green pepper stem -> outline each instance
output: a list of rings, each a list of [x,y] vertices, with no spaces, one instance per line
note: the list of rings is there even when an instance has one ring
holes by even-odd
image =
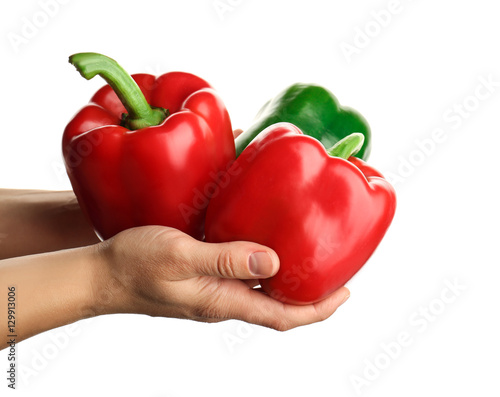
[[[336,143],[334,146],[327,150],[328,154],[333,157],[339,157],[347,160],[350,157],[356,154],[361,148],[364,142],[364,135],[360,133],[352,133]]]
[[[161,108],[152,108],[147,102],[138,85],[126,71],[113,59],[101,54],[95,53],[78,53],[69,57],[69,62],[76,67],[79,72],[85,79],[89,80],[98,75],[102,77],[112,88],[124,106],[128,113],[122,120],[122,125],[132,130],[138,129],[161,124],[168,115],[168,111]]]

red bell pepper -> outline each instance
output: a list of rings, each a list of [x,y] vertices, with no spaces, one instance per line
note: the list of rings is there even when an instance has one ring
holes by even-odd
[[[228,173],[232,178],[209,203],[205,227],[207,242],[219,242],[241,240],[253,241],[273,248],[279,256],[281,265],[278,274],[260,282],[263,289],[274,298],[291,304],[308,304],[322,300],[347,282],[366,262],[379,244],[391,222],[396,208],[396,200],[394,188],[373,168],[360,159],[351,156],[363,145],[363,134],[356,133],[344,138],[327,152],[317,139],[304,135],[294,124],[278,123],[269,127],[256,137],[229,168]]]
[[[87,80],[100,74],[109,84],[98,91],[87,105],[78,112],[66,127],[63,137],[63,153],[67,171],[79,204],[101,238],[106,239],[127,228],[144,225],[164,225],[179,229],[198,239],[202,239],[206,208],[211,192],[210,188],[217,176],[235,157],[235,147],[229,115],[221,99],[205,80],[189,73],[173,72],[156,77],[148,74],[138,74],[131,77],[112,59],[96,53],[83,53],[70,56],[70,61]]]

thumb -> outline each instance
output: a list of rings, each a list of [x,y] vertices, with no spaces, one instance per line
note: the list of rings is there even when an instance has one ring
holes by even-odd
[[[276,274],[279,268],[279,259],[275,251],[259,244],[249,242],[239,241],[238,242],[218,243],[209,243],[197,242],[197,248],[190,252],[194,255],[190,260],[193,272],[197,275],[201,275],[214,276],[223,278],[248,279],[268,278]]]

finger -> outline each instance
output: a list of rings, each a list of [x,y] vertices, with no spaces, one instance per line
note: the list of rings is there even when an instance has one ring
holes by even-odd
[[[237,129],[235,130],[234,130],[233,134],[235,139],[236,138],[242,133],[243,133],[243,130],[241,129]]]
[[[337,309],[341,305],[349,298],[350,294],[349,290],[345,287],[341,287],[327,298],[314,304],[301,306],[282,303],[257,290],[251,289],[241,290],[234,293],[229,304],[227,315],[232,318],[267,327],[282,331],[288,330],[296,327],[322,321],[331,316]]]
[[[279,268],[279,259],[276,253],[271,249],[262,245],[250,242],[208,243],[201,242],[193,239],[191,242],[192,246],[184,249],[183,254],[187,263],[186,271],[192,276],[214,276],[223,278],[240,279],[251,279],[268,278],[275,274]]]
[[[268,295],[266,291],[261,287],[259,286],[260,287],[253,288],[253,290],[263,294]]]
[[[249,279],[245,280],[241,280],[250,288],[256,289],[255,287],[259,286],[259,280],[255,279]]]

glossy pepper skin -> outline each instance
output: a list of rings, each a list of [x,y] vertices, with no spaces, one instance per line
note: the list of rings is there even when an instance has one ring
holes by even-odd
[[[396,206],[395,192],[392,186],[373,168],[360,159],[350,155],[362,145],[362,134],[353,134],[338,143],[328,153],[318,140],[303,134],[296,126],[288,123],[279,123],[267,128],[245,149],[232,165],[228,172],[232,177],[227,185],[209,204],[206,221],[206,241],[217,242],[243,240],[256,242],[274,248],[280,259],[280,271],[272,278],[261,280],[261,285],[268,294],[281,301],[294,304],[308,304],[322,300],[347,282],[367,261],[381,241],[393,218]]]
[[[297,83],[287,88],[265,104],[258,113],[251,127],[249,128],[236,139],[236,153],[238,157],[245,148],[258,134],[271,125],[280,122],[288,122],[298,127],[305,134],[313,137],[320,141],[325,148],[329,148],[348,135],[355,132],[363,134],[365,139],[362,147],[355,156],[366,160],[370,154],[371,146],[371,134],[369,125],[365,118],[354,109],[340,106],[338,100],[329,90],[317,85]]]
[[[101,239],[106,239],[127,228],[144,225],[162,225],[174,227],[198,239],[203,239],[205,214],[210,192],[207,188],[235,157],[235,150],[230,119],[222,100],[206,81],[192,74],[180,72],[167,73],[158,77],[147,74],[137,74],[131,78],[111,59],[99,54],[83,53],[70,57],[70,61],[87,80],[99,74],[110,84],[103,87],[92,97],[89,104],[81,109],[68,124],[64,132],[62,146],[67,172],[80,205]]]

